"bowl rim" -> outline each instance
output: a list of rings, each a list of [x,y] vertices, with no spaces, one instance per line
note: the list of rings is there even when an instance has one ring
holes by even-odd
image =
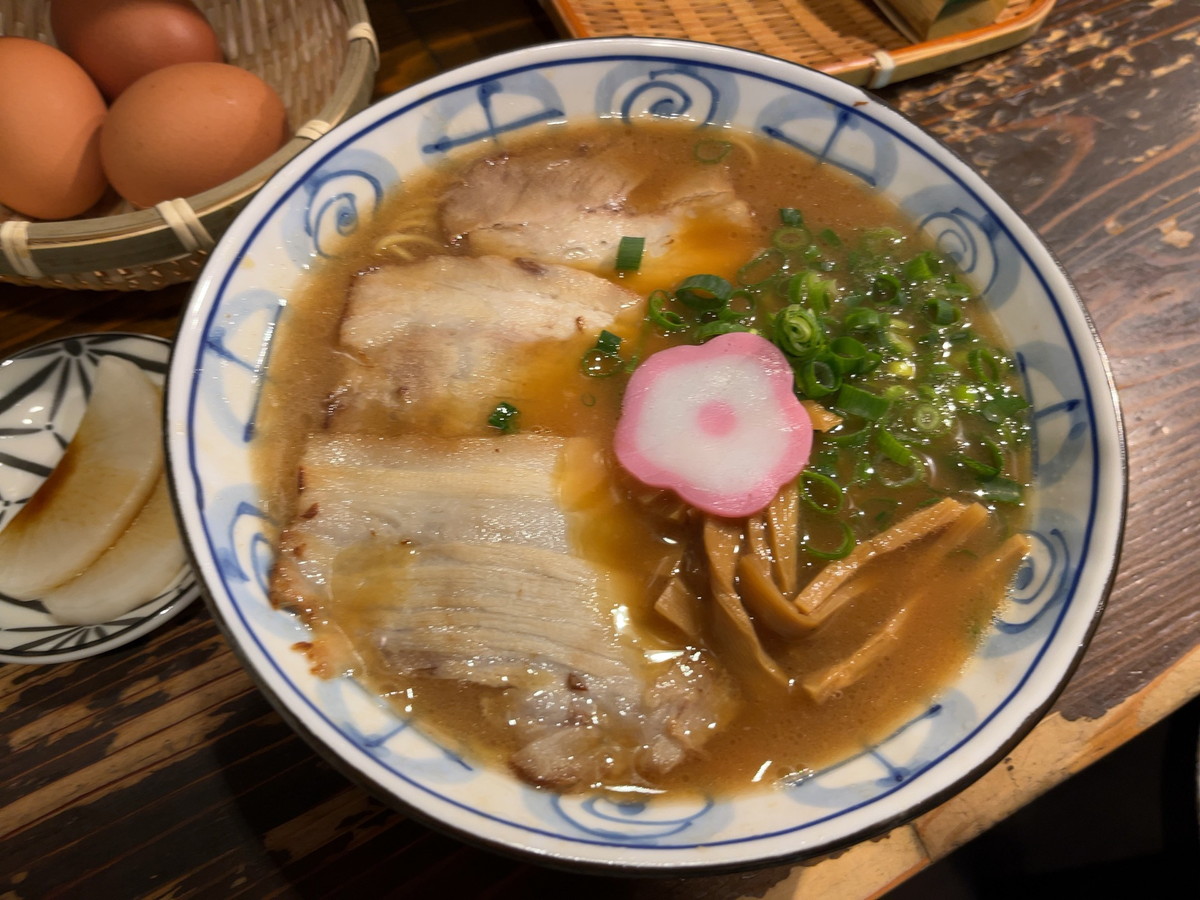
[[[680,39],[605,37],[553,42],[515,50],[460,66],[393,94],[338,126],[314,149],[308,149],[271,177],[284,195],[294,186],[296,176],[310,170],[367,131],[443,93],[525,69],[577,63],[615,57],[680,61],[677,54],[702,55],[701,64],[734,70],[754,78],[787,83],[786,72],[803,69],[831,102],[853,104],[865,100],[891,119],[878,124],[908,144],[914,134],[936,147],[937,166],[973,194],[983,193],[988,208],[1003,216],[1003,228],[1023,233],[1023,241],[1014,243],[1042,282],[1048,295],[1059,299],[1076,319],[1061,322],[1074,347],[1076,367],[1086,387],[1093,421],[1105,428],[1093,435],[1096,473],[1093,477],[1093,508],[1105,501],[1106,518],[1101,522],[1093,509],[1087,545],[1093,561],[1080,565],[1071,593],[1073,597],[1086,570],[1096,596],[1087,623],[1064,668],[1053,670],[1055,682],[1038,691],[1035,705],[1022,695],[1021,722],[1005,726],[1007,736],[939,788],[905,803],[897,812],[834,839],[799,846],[787,851],[740,857],[734,861],[654,864],[646,861],[602,860],[536,848],[479,834],[417,806],[400,796],[336,751],[309,723],[300,721],[234,636],[235,629],[216,600],[206,597],[219,625],[242,662],[287,721],[341,771],[387,803],[465,841],[523,859],[594,872],[669,875],[726,872],[803,859],[838,850],[907,822],[974,782],[1025,737],[1065,689],[1099,623],[1117,571],[1128,495],[1128,468],[1123,419],[1110,365],[1094,324],[1066,272],[1040,235],[962,156],[881,99],[818,71],[751,51]],[[240,256],[233,245],[247,245],[279,202],[267,183],[241,220],[225,234],[195,287],[179,333],[185,337],[206,334],[216,304]],[[170,367],[168,409],[183,404],[171,382],[190,374],[195,351],[186,341],[175,346]],[[1045,652],[1044,647],[1021,681],[994,712],[951,750],[971,740],[1023,690]],[[173,495],[184,518],[176,483],[191,469],[178,459],[173,442],[168,447]],[[1094,489],[1099,477],[1116,472],[1120,477],[1102,498]],[[206,583],[207,575],[186,523],[185,542]],[[218,262],[232,254],[223,276],[217,272]],[[755,69],[754,60],[773,69],[772,75]],[[1061,282],[1055,290],[1045,279],[1051,273]],[[733,841],[751,845],[765,834]],[[1039,262],[1028,256],[1031,248],[1045,256]],[[187,401],[194,401],[194,384]],[[897,134],[897,127],[913,134]]]

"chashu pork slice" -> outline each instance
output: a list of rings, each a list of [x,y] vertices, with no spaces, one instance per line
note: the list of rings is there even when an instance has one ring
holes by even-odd
[[[385,433],[418,429],[445,435],[481,434],[488,416],[499,401],[515,402],[532,393],[537,380],[564,378],[568,373],[547,372],[543,366],[572,364],[570,352],[557,352],[548,360],[536,351],[539,344],[579,342],[573,365],[601,331],[610,326],[622,311],[639,304],[636,294],[597,276],[567,267],[491,257],[474,258],[438,256],[407,265],[388,266],[362,274],[352,287],[340,331],[341,373],[329,406],[328,427],[333,430]]]
[[[530,782],[568,789],[615,778],[630,780],[666,772],[699,750],[730,713],[734,702],[727,681],[702,653],[668,648],[617,628],[617,615],[629,588],[622,576],[584,559],[570,547],[567,513],[559,506],[557,480],[566,438],[532,435],[426,441],[354,435],[315,434],[303,459],[303,488],[296,517],[284,531],[271,591],[276,604],[304,610],[314,623],[333,621],[368,672],[447,679],[492,689],[481,700],[483,713],[497,726],[510,728],[516,741],[508,764]]]
[[[481,160],[466,172],[461,182],[448,192],[442,207],[442,227],[452,239],[464,242],[472,252],[522,257],[595,269],[613,265],[622,236],[645,237],[645,256],[650,260],[663,256],[684,231],[699,220],[717,220],[735,229],[750,230],[753,220],[749,206],[737,197],[725,170],[715,166],[698,166],[692,173],[671,179],[664,193],[659,186],[646,189],[646,172],[591,148],[571,156],[548,160],[517,156],[502,156]],[[639,189],[647,199],[637,203]]]

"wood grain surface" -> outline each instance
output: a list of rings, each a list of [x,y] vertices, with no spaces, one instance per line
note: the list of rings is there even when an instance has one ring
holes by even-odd
[[[1109,355],[1126,420],[1131,478],[1127,531],[1119,573],[1104,619],[1074,676],[1046,719],[983,780],[911,824],[826,861],[713,878],[624,881],[573,875],[495,856],[439,834],[379,803],[335,771],[291,731],[259,694],[200,603],[146,638],[97,658],[52,666],[0,665],[0,899],[72,897],[530,897],[847,898],[877,895],[1200,694],[1200,532],[1197,528],[1200,414],[1200,213],[1200,8],[1194,3],[1061,0],[1040,33],[1012,51],[884,90],[881,94],[975,164],[1044,236],[1080,289]],[[384,50],[378,90],[384,93],[474,57],[556,37],[534,1],[376,3],[368,4]],[[0,358],[43,340],[87,331],[124,330],[171,337],[188,292],[186,285],[148,294],[67,292],[0,285]]]

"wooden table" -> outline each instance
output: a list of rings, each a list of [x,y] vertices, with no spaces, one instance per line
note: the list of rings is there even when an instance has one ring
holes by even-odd
[[[1127,530],[1120,570],[1105,617],[1074,677],[1045,720],[983,780],[905,827],[815,864],[703,879],[640,882],[568,875],[493,856],[428,829],[385,807],[339,776],[283,723],[238,664],[201,603],[146,639],[74,665],[0,666],[0,897],[271,896],[569,896],[843,898],[876,895],[948,852],[1200,694],[1200,532],[1196,518],[1200,431],[1200,341],[1200,96],[1195,73],[1200,17],[1195,4],[1061,0],[1039,35],[1010,52],[883,91],[884,96],[970,159],[1045,237],[1074,279],[1105,341],[1123,404],[1132,476]],[[470,58],[555,36],[532,1],[395,3],[378,1],[370,7],[385,52],[378,86],[384,92]],[[40,341],[85,331],[132,330],[170,337],[188,292],[185,286],[149,294],[75,293],[0,285],[0,358]]]

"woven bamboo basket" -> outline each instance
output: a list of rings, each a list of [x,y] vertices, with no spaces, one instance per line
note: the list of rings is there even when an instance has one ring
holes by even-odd
[[[822,70],[852,84],[874,88],[935,71],[1014,46],[1032,35],[1052,9],[1055,0],[1011,0],[992,25],[930,41],[914,42],[900,31],[872,0],[543,0],[562,31],[574,38],[629,35],[693,39],[756,51]]]
[[[210,249],[249,198],[281,166],[317,138],[370,101],[379,49],[362,0],[195,0],[220,38],[226,61],[254,72],[278,91],[286,107],[293,136],[275,154],[237,178],[208,191],[139,211],[112,193],[82,218],[58,221],[29,221],[0,205],[0,280],[22,285],[101,290],[148,290],[195,279]],[[0,35],[29,37],[53,44],[46,0],[0,0]]]

